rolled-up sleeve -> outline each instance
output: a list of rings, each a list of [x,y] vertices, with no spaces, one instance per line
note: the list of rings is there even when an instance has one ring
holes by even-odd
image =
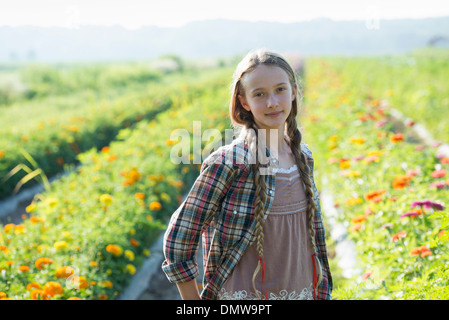
[[[162,264],[162,269],[165,273],[169,281],[173,283],[180,282],[185,282],[195,279],[199,274],[196,258],[196,255],[201,237],[201,233],[211,222],[220,208],[222,201],[230,187],[234,173],[234,166],[227,164],[224,160],[224,153],[212,153],[203,163],[200,173],[184,201],[173,214],[170,220],[166,231],[164,235],[163,250],[165,259]]]

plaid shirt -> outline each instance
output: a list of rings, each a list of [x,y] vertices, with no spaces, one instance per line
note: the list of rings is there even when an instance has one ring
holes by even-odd
[[[173,213],[164,236],[164,252],[165,260],[162,264],[162,268],[171,283],[185,282],[195,279],[199,274],[196,257],[201,234],[203,243],[203,259],[204,271],[202,299],[215,299],[217,293],[244,253],[248,249],[255,239],[253,232],[255,228],[255,221],[253,215],[256,188],[253,182],[252,172],[249,168],[249,147],[240,136],[230,144],[221,147],[208,156],[203,162],[200,173],[186,198],[177,210]],[[331,299],[332,279],[328,263],[325,239],[325,230],[323,224],[319,196],[313,178],[313,161],[312,154],[306,144],[301,143],[301,149],[305,154],[312,173],[314,200],[317,207],[315,214],[315,219],[317,254],[323,268],[323,280],[319,285],[317,299]],[[275,191],[275,176],[271,174],[262,175],[265,179],[267,187],[266,218],[272,205]],[[277,168],[277,162],[266,147],[267,166]]]

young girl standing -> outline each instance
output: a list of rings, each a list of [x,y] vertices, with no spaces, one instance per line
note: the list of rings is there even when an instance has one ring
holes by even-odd
[[[294,70],[280,54],[264,50],[257,50],[248,54],[239,64],[234,74],[230,107],[230,117],[237,136],[229,145],[222,146],[207,157],[202,164],[201,171],[185,200],[171,217],[164,239],[164,260],[162,268],[171,282],[176,283],[183,299],[331,299],[332,279],[329,267],[319,197],[313,177],[313,161],[312,154],[307,145],[301,142],[302,136],[296,121],[298,111],[299,89]],[[202,235],[204,273],[202,294],[198,291],[196,278],[199,274],[196,258],[200,237]]]

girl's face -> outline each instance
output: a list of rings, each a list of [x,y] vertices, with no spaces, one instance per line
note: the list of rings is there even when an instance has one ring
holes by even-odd
[[[284,133],[285,121],[290,113],[292,106],[292,102],[296,97],[296,83],[292,88],[287,73],[281,68],[276,66],[258,65],[256,69],[249,73],[244,75],[242,79],[242,84],[245,92],[244,96],[239,95],[238,98],[244,108],[252,113],[258,128],[265,129],[277,129]]]

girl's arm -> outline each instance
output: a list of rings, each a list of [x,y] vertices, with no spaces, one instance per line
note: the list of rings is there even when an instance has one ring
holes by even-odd
[[[185,300],[201,300],[201,298],[198,289],[196,279],[187,282],[183,282],[177,283],[177,286],[180,293],[182,299]]]
[[[204,162],[200,174],[194,183],[189,193],[184,201],[171,217],[169,224],[164,236],[164,243],[163,248],[165,260],[162,265],[162,268],[170,282],[179,284],[180,292],[182,296],[185,292],[186,297],[196,296],[198,292],[195,279],[199,274],[196,258],[196,256],[202,231],[208,226],[219,211],[222,202],[231,185],[235,170],[232,164],[225,163],[224,158],[224,153],[219,151],[211,154]]]

